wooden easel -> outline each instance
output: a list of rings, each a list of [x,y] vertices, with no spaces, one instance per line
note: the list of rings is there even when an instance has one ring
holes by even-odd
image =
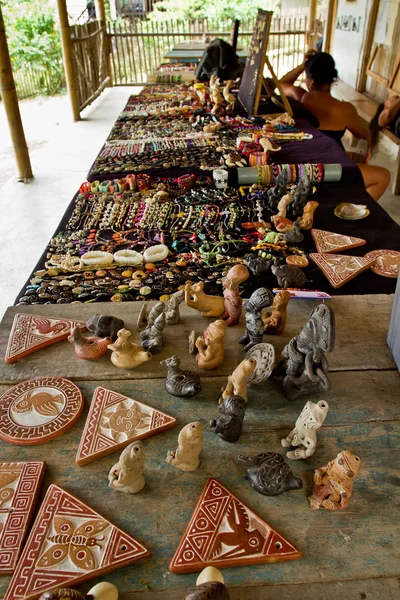
[[[283,110],[287,112],[292,118],[293,114],[293,111],[285,93],[284,92],[279,80],[278,80],[271,64],[267,56],[265,56],[265,65],[268,69],[271,75],[271,78],[274,84],[273,87],[270,83],[270,79],[263,77],[263,87],[266,93],[266,98],[271,100],[275,104]],[[279,95],[275,93],[275,89],[278,89]]]

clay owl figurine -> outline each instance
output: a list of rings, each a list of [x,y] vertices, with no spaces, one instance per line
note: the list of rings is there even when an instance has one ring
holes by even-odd
[[[145,458],[141,441],[136,441],[125,448],[121,454],[118,462],[112,468],[109,473],[109,487],[117,491],[130,494],[135,494],[142,490],[145,485],[145,480],[143,475]]]
[[[193,422],[186,425],[180,432],[178,438],[178,448],[173,451],[169,451],[166,460],[166,462],[183,471],[195,471],[200,465],[199,455],[201,451],[203,442],[203,425],[199,422]]]
[[[271,335],[279,335],[283,333],[285,328],[287,316],[287,305],[290,299],[290,292],[286,291],[280,291],[275,296],[272,307],[272,313],[269,312],[262,314],[262,320],[264,324],[264,333]]]
[[[253,358],[246,358],[236,368],[228,378],[228,381],[225,388],[222,388],[222,396],[219,400],[220,405],[226,398],[233,395],[242,397],[247,404],[248,398],[247,390],[248,384],[248,380],[253,374],[257,365],[257,361]]]
[[[198,337],[195,343],[195,345],[198,350],[198,354],[196,358],[199,368],[206,370],[212,370],[221,365],[224,359],[224,338],[227,326],[225,321],[221,320],[217,320],[209,325],[203,334],[203,336]]]
[[[352,452],[348,450],[344,450],[338,454],[336,458],[327,465],[316,470],[314,476],[314,488],[312,493],[308,498],[310,506],[313,510],[321,509],[332,510],[344,510],[348,505],[352,492],[354,479],[359,473],[361,466],[361,459]]]
[[[281,439],[282,446],[286,448],[291,447],[296,447],[296,450],[287,452],[287,458],[294,460],[305,459],[314,454],[317,443],[317,438],[316,431],[322,426],[329,411],[329,406],[326,401],[322,401],[315,403],[308,401],[304,407],[296,422],[295,427],[286,438]]]

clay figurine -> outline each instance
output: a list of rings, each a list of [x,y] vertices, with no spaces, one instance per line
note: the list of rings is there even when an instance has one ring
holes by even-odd
[[[219,405],[218,409],[221,414],[219,417],[210,421],[210,425],[211,431],[218,434],[223,440],[232,443],[236,442],[240,437],[247,404],[243,398],[237,395],[233,395],[225,398],[222,404]]]
[[[271,335],[279,335],[284,332],[287,316],[287,305],[290,299],[290,293],[287,291],[280,291],[275,296],[272,307],[272,312],[264,313],[262,316],[264,327],[264,333]]]
[[[95,360],[103,356],[108,351],[108,346],[112,341],[110,337],[102,338],[95,336],[84,337],[82,334],[82,329],[79,327],[75,327],[71,329],[71,334],[68,338],[69,342],[74,344],[76,355],[80,358],[86,360]]]
[[[91,588],[87,593],[84,600],[118,600],[118,590],[115,585],[107,582],[100,582]]]
[[[301,219],[297,218],[293,225],[293,228],[285,233],[284,232],[284,237],[287,243],[292,244],[296,244],[300,243],[304,240],[304,236],[301,234],[300,229],[300,220]]]
[[[255,345],[262,342],[264,330],[264,325],[261,316],[261,311],[272,304],[274,297],[271,291],[266,288],[258,288],[251,296],[245,307],[246,315],[246,334],[237,340],[241,344],[245,344],[244,350],[247,351]]]
[[[344,510],[348,505],[352,492],[354,479],[359,473],[361,466],[361,459],[349,450],[344,450],[338,454],[336,458],[327,465],[316,470],[314,476],[314,488],[312,493],[308,498],[310,506],[313,510],[321,509],[332,510]]]
[[[241,396],[247,404],[248,400],[248,396],[247,392],[248,382],[255,370],[258,362],[253,358],[246,358],[240,363],[228,378],[228,381],[224,389],[222,387],[222,396],[219,401],[220,405],[227,397],[234,395]]]
[[[271,209],[276,210],[279,202],[286,193],[287,179],[288,175],[287,175],[286,171],[282,171],[277,178],[275,182],[275,186],[267,192],[268,199],[268,203]]]
[[[143,302],[138,316],[137,323],[137,328],[140,330],[143,326],[147,326],[148,309],[148,305],[147,302]]]
[[[275,216],[278,216],[286,218],[287,214],[287,208],[290,203],[291,203],[293,197],[294,196],[290,193],[284,195],[278,203],[277,207],[278,211],[277,215]]]
[[[304,407],[295,424],[295,428],[291,431],[287,437],[281,440],[282,446],[286,448],[292,447],[296,447],[296,450],[285,453],[289,459],[296,460],[308,458],[314,454],[317,443],[317,438],[316,431],[321,427],[324,422],[330,407],[326,401],[320,401],[316,403],[308,401]]]
[[[147,350],[153,354],[156,354],[161,352],[163,348],[163,337],[162,333],[165,326],[166,316],[163,311],[155,320],[153,324],[145,329],[140,334],[142,341],[142,347]]]
[[[166,324],[170,325],[177,324],[180,320],[180,312],[179,307],[184,299],[185,295],[185,290],[180,290],[173,294],[168,302],[166,309]]]
[[[206,370],[212,370],[221,365],[224,359],[224,338],[227,327],[226,322],[221,319],[219,319],[209,325],[203,334],[203,336],[198,337],[195,344],[198,351],[196,358],[199,368]]]
[[[307,198],[310,192],[311,188],[311,183],[307,175],[304,175],[300,180],[293,195],[293,199],[290,207],[291,211],[294,216],[302,216],[305,206],[307,202]]]
[[[116,340],[119,329],[120,331],[124,326],[124,320],[115,317],[104,315],[96,314],[86,321],[86,326],[89,331],[93,333],[97,337],[103,338],[110,337],[112,341]]]
[[[108,344],[108,349],[112,350],[111,360],[114,365],[119,368],[132,369],[137,367],[143,363],[151,360],[152,354],[143,350],[141,347],[128,341],[132,334],[129,330],[125,329],[118,330],[118,339],[112,344]]]
[[[180,432],[178,438],[178,448],[174,451],[169,451],[166,460],[166,462],[183,471],[195,471],[200,465],[199,455],[201,451],[203,442],[203,425],[199,422],[193,422],[186,425]]]
[[[313,217],[315,211],[319,205],[319,203],[315,201],[308,201],[303,209],[303,213],[300,219],[300,228],[304,230],[311,230],[313,226]]]
[[[335,335],[335,320],[333,311],[325,304],[319,304],[311,313],[309,319],[298,336],[292,338],[282,351],[282,355],[286,360],[281,362],[278,366],[278,372],[284,374],[283,387],[288,400],[293,400],[311,393],[319,393],[330,390],[331,385],[328,376],[329,367],[325,352],[330,352],[334,349]]]
[[[125,448],[121,454],[119,460],[111,469],[108,476],[109,482],[109,487],[117,491],[130,494],[135,494],[142,490],[145,485],[145,481],[143,475],[145,458],[141,441],[136,441]]]
[[[160,301],[155,304],[150,311],[147,318],[147,325],[146,329],[147,329],[151,328],[154,324],[157,318],[163,313],[165,309],[165,303]]]
[[[223,89],[223,96],[225,100],[228,104],[227,109],[227,111],[230,111],[234,109],[235,105],[235,96],[231,93],[230,89],[234,86],[234,82],[232,80],[228,80],[225,85]]]
[[[48,592],[43,593],[38,600],[85,600],[85,596],[78,591],[70,588],[56,588],[55,590]]]
[[[232,267],[227,274],[222,280],[222,285],[224,289],[223,293],[224,299],[225,311],[220,317],[226,321],[228,327],[235,325],[239,322],[241,314],[242,304],[242,299],[239,293],[239,284],[247,280],[249,276],[249,272],[245,265],[238,264]]]
[[[247,469],[247,478],[252,486],[257,492],[266,496],[276,496],[290,490],[301,489],[303,484],[301,479],[295,477],[290,468],[285,462],[281,454],[272,452],[268,452],[251,457],[245,457],[241,455],[238,458],[239,462],[246,465]]]
[[[259,256],[253,255],[249,255],[244,261],[244,263],[252,273],[256,276],[258,276],[264,273],[270,269],[272,265],[272,260],[268,260]]]
[[[291,288],[300,288],[306,283],[307,279],[306,275],[304,273],[300,268],[292,266],[286,264],[280,265],[276,263],[276,264],[271,267],[272,273],[276,276],[279,286],[284,289]]]
[[[200,377],[196,372],[188,370],[182,370],[180,367],[180,360],[175,354],[169,358],[159,363],[168,369],[168,372],[165,384],[166,389],[169,394],[180,397],[193,397],[201,391],[201,381]]]
[[[188,595],[185,596],[185,600],[231,600],[227,589],[224,583],[224,579],[221,572],[214,567],[208,566],[202,571],[197,579],[195,588],[189,591]]]
[[[220,317],[225,311],[225,301],[223,297],[206,295],[203,290],[204,286],[204,281],[200,281],[194,284],[187,283],[185,287],[185,303],[190,307],[200,311],[203,317]]]

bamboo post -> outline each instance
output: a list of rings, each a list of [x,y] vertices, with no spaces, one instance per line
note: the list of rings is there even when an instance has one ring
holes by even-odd
[[[79,121],[80,119],[79,101],[77,83],[74,70],[73,55],[72,43],[69,24],[66,4],[66,0],[57,0],[61,37],[63,61],[69,98],[70,100],[73,118],[74,121]]]
[[[21,179],[31,179],[33,176],[28,150],[21,118],[12,70],[1,7],[0,2],[0,92],[4,105],[7,118],[14,151],[19,175]]]
[[[328,7],[327,16],[324,35],[324,42],[323,40],[324,47],[324,51],[329,53],[331,51],[331,47],[333,38],[333,34],[336,18],[337,0],[329,0]]]
[[[95,4],[96,16],[97,20],[101,22],[101,25],[105,27],[104,36],[104,50],[105,58],[106,74],[110,79],[107,87],[113,87],[113,81],[111,63],[111,48],[110,37],[107,28],[106,14],[105,9],[104,0],[95,0]]]
[[[314,30],[317,11],[317,0],[310,0],[309,8],[308,23],[308,49],[312,49],[314,41]]]
[[[362,61],[358,79],[357,88],[358,92],[364,92],[366,87],[367,77],[367,70],[372,47],[379,8],[379,0],[373,0],[372,5],[370,9],[368,23],[365,38],[364,46],[362,54]]]

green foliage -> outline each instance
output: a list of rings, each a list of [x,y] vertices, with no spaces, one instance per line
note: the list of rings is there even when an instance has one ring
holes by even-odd
[[[279,0],[172,0],[161,0],[154,4],[154,9],[150,16],[154,20],[177,19],[198,19],[202,18],[221,19],[249,19],[256,16],[258,8],[266,10],[276,10],[279,5]]]

